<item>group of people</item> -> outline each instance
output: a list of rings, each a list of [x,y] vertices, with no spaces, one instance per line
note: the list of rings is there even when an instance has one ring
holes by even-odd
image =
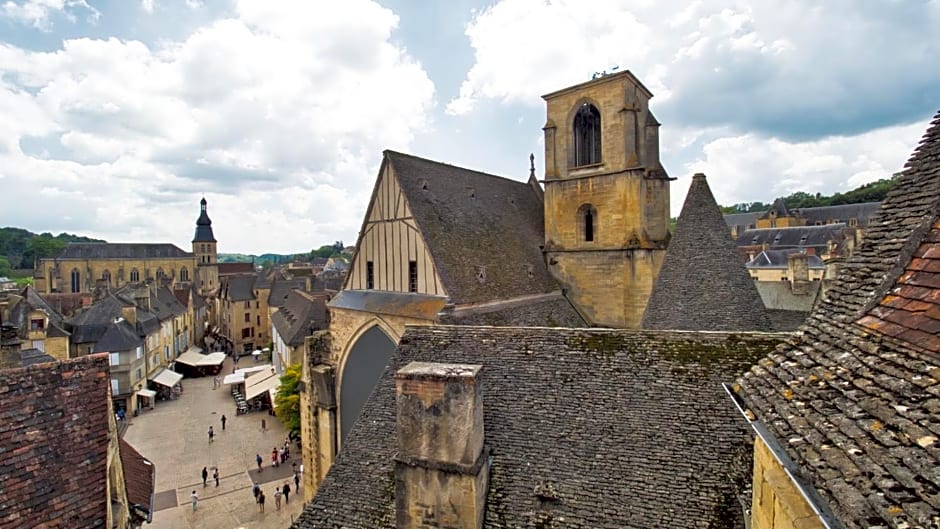
[[[206,487],[209,474],[208,467],[203,467],[201,475],[202,473],[203,486]],[[212,477],[215,482],[215,486],[218,487],[219,485],[219,475],[217,467],[213,467]]]
[[[285,481],[282,486],[276,486],[274,494],[276,510],[279,510],[281,506],[281,498],[284,498],[285,503],[289,503],[289,497],[291,492],[291,488],[288,482]],[[253,485],[252,489],[255,500],[259,507],[260,512],[263,514],[266,497],[259,484],[256,481]],[[295,487],[299,487],[299,478],[296,472],[294,476],[295,482]]]
[[[277,468],[280,464],[284,464],[290,456],[290,450],[289,441],[285,441],[285,442],[282,448],[273,447],[271,454],[272,466]]]

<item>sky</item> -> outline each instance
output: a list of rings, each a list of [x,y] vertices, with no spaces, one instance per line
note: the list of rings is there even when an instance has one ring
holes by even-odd
[[[540,95],[591,79],[595,72],[630,69],[655,95],[650,104],[660,123],[662,163],[672,178],[671,214],[678,215],[693,173],[704,171],[719,204],[772,200],[796,191],[832,194],[899,172],[940,105],[940,0],[685,0],[0,0],[0,224],[42,232],[70,232],[118,242],[171,242],[189,251],[202,196],[206,197],[220,253],[299,253],[340,240],[351,246],[356,240],[385,148],[520,180],[527,179],[531,152],[541,177],[545,108]]]

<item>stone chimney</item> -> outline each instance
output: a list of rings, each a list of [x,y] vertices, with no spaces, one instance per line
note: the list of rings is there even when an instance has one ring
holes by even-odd
[[[798,252],[787,254],[788,275],[791,285],[791,291],[795,294],[805,294],[808,290],[809,278],[808,259],[808,255]]]
[[[137,319],[137,308],[134,306],[122,306],[121,313],[122,311],[121,317],[129,323],[130,323],[132,327],[136,327]]]
[[[482,528],[489,472],[489,453],[484,447],[484,436],[480,365],[445,364],[413,362],[396,373],[398,453],[395,470],[395,492],[398,529],[418,529],[426,527],[445,527],[455,529],[478,529]]]

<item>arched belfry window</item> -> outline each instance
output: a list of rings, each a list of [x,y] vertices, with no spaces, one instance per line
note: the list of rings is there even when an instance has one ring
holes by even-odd
[[[76,293],[80,292],[81,290],[80,273],[78,269],[73,269],[71,272],[71,292]]]
[[[588,242],[593,242],[596,236],[597,220],[597,210],[591,204],[585,204],[580,207],[578,211],[579,231],[583,241]]]
[[[575,116],[573,124],[573,166],[577,167],[600,163],[601,159],[601,120],[599,110],[590,103],[585,103],[580,106]]]

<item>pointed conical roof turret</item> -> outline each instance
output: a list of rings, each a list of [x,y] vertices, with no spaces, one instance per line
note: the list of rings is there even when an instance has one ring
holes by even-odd
[[[194,238],[192,242],[217,242],[214,238],[213,232],[211,226],[211,220],[207,213],[207,200],[203,197],[200,202],[201,209],[199,218],[197,220]]]
[[[653,288],[641,326],[646,329],[672,330],[771,331],[771,324],[763,303],[755,286],[738,254],[733,240],[703,173],[694,175],[673,236],[670,242],[658,278]]]

